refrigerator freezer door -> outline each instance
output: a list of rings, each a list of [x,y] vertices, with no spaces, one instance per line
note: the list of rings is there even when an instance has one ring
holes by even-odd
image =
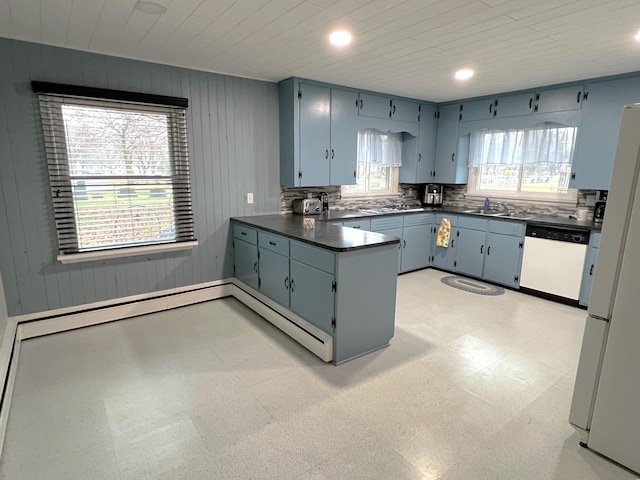
[[[640,104],[624,107],[622,114],[622,121],[607,203],[606,212],[602,228],[602,234],[597,265],[595,270],[588,310],[590,316],[608,319],[611,315],[612,304],[617,286],[627,227],[631,213],[630,199],[634,197],[634,193],[637,185],[639,164],[638,157],[640,146]]]
[[[636,193],[629,199],[632,205],[625,245],[605,350],[589,436],[589,447],[635,471],[640,473],[640,377],[639,373],[640,359],[640,299],[638,293],[638,274],[640,267],[640,194]],[[636,133],[640,138],[640,124]],[[633,160],[639,155],[636,150]]]
[[[570,423],[586,432],[590,429],[591,419],[596,392],[608,329],[608,323],[603,320],[587,317],[575,384],[569,419]]]

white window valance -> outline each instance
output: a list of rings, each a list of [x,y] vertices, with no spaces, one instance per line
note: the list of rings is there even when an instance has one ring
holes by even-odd
[[[390,133],[383,132],[373,129],[367,129],[358,132],[357,159],[359,163],[363,163],[382,166],[402,166],[402,133]]]

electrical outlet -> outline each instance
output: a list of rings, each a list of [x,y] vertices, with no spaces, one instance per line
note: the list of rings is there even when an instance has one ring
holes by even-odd
[[[254,197],[252,192],[250,192],[246,194],[246,200],[248,204],[253,204],[254,202]]]

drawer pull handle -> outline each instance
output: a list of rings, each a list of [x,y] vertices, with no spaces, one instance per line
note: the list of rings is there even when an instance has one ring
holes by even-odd
[[[273,246],[276,246],[276,243],[272,241],[269,241],[269,244]]]
[[[291,279],[289,283],[291,292],[293,292],[295,289],[295,283],[293,279]]]
[[[593,274],[594,268],[594,264],[592,264],[590,268],[590,270],[589,275],[592,276]]]
[[[359,229],[362,227],[360,225],[356,225],[356,226],[351,227],[355,229]]]
[[[325,149],[325,159],[328,159],[329,157],[329,150],[327,149]]]
[[[406,240],[403,240],[403,248],[406,248]]]
[[[241,235],[246,236],[247,234],[247,233],[243,231],[242,233],[241,231]]]
[[[482,255],[483,253],[484,245],[481,245],[480,252]]]
[[[451,248],[454,248],[454,245],[455,239],[452,239],[451,242]]]
[[[582,94],[582,92],[580,91],[578,91],[577,96],[577,103],[580,103],[581,98]]]
[[[491,255],[490,254],[490,246],[488,246],[487,252],[487,256]]]
[[[287,277],[289,276],[285,277],[284,282],[284,286],[285,284],[286,289],[289,289],[289,281],[288,283],[289,277]]]

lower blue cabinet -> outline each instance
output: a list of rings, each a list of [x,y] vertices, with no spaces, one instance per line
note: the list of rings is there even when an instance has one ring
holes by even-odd
[[[289,308],[289,258],[271,251],[264,248],[260,247],[259,252],[259,271],[260,275],[259,290],[266,295],[285,307]]]
[[[335,315],[335,298],[334,275],[325,272],[291,259],[290,264],[290,279],[289,283],[290,297],[290,309],[295,313],[327,333],[333,334],[332,320]]]
[[[519,282],[522,254],[522,238],[520,237],[493,233],[488,233],[486,243],[484,269],[483,277],[488,280],[497,283],[516,288],[519,287]]]
[[[477,277],[481,277],[483,273],[484,255],[484,246],[486,238],[486,230],[475,230],[459,227],[456,233],[456,253],[455,268],[458,272]]]
[[[400,271],[405,272],[424,268],[429,265],[430,247],[429,241],[430,237],[431,225],[420,225],[404,227],[402,236],[401,263]]]
[[[403,228],[393,228],[395,229],[376,230],[377,233],[382,233],[382,234],[394,236],[400,238],[400,243],[398,246],[398,259],[397,270],[399,274],[401,271],[402,254],[403,236]]]
[[[233,240],[234,256],[234,268],[235,276],[244,283],[257,290],[259,288],[258,265],[258,249],[257,245],[236,238]]]

